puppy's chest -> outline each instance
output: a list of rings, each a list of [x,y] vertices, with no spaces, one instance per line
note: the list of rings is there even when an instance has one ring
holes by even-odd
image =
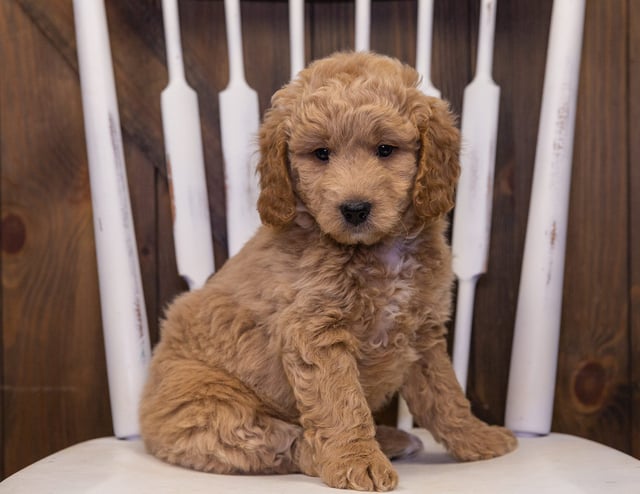
[[[410,349],[418,325],[422,317],[419,302],[420,286],[419,282],[421,266],[413,256],[396,247],[392,247],[371,255],[363,265],[358,281],[360,286],[356,312],[360,313],[354,320],[353,330],[360,342],[360,349],[365,359],[368,354],[395,352],[405,353]]]

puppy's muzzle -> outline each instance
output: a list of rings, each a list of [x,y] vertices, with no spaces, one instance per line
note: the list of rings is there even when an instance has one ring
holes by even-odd
[[[343,203],[340,207],[341,214],[348,223],[354,226],[358,226],[366,221],[371,211],[371,203],[362,201],[355,201]]]

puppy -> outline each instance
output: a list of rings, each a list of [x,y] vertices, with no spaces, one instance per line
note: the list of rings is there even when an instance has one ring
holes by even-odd
[[[260,193],[258,208],[264,226],[202,289],[179,296],[168,309],[141,404],[141,429],[147,450],[167,462],[209,472],[226,473],[271,473],[304,472],[335,488],[387,491],[397,486],[398,477],[388,458],[417,451],[420,440],[394,428],[375,426],[372,417],[398,390],[406,400],[415,419],[460,460],[478,460],[502,455],[516,447],[515,437],[503,428],[489,426],[474,417],[454,375],[446,349],[445,326],[450,314],[452,280],[450,252],[445,237],[458,172],[459,136],[446,103],[423,95],[416,87],[420,79],[416,71],[394,59],[369,53],[339,53],[314,63],[274,95],[260,132]]]

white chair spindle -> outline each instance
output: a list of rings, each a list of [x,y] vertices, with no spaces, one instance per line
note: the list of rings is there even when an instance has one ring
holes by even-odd
[[[371,0],[355,0],[355,51],[368,51],[370,48],[370,33],[371,11]]]
[[[554,397],[563,288],[565,251],[575,122],[585,8],[585,0],[554,0],[550,30],[532,188],[513,342],[506,409],[506,425],[520,434],[546,434],[550,432]]]
[[[420,88],[425,94],[438,98],[441,98],[441,92],[433,84],[431,77],[432,44],[433,34],[433,18],[434,0],[418,0],[417,28],[416,47],[416,70],[421,74],[422,78]]]
[[[185,279],[190,289],[201,287],[215,270],[211,227],[197,93],[186,83],[180,36],[179,16],[177,0],[163,0],[163,14],[167,52],[167,62],[170,82],[161,95],[161,106],[167,168],[171,190],[173,221],[173,232],[177,266],[179,274]]]
[[[139,435],[138,406],[151,354],[146,313],[128,187],[105,9],[103,0],[74,0],[73,4],[87,148],[97,257],[102,317],[112,417],[115,435],[121,439]]]
[[[460,157],[461,173],[457,188],[452,237],[453,269],[458,281],[453,357],[454,368],[461,387],[466,389],[476,281],[486,270],[488,261],[493,197],[493,189],[500,95],[500,89],[493,80],[491,76],[497,0],[482,0],[481,4],[476,71],[474,78],[464,91],[461,126],[462,148]]]
[[[289,17],[290,39],[290,73],[291,79],[295,78],[299,71],[303,69],[305,65],[305,49],[304,26],[304,0],[289,0]]]
[[[242,40],[240,6],[239,0],[224,0],[230,77],[228,86],[219,95],[221,137],[225,171],[227,228],[229,257],[235,255],[255,232],[261,223],[256,206],[259,188],[255,162],[257,155],[254,144],[259,128],[259,106],[257,93],[249,87],[245,79]]]

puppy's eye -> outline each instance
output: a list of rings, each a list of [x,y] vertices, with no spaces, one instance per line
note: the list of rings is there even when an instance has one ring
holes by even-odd
[[[329,149],[325,148],[320,148],[318,149],[317,149],[313,152],[317,159],[321,160],[322,161],[328,161],[330,156],[330,152]]]
[[[383,144],[378,146],[376,154],[380,157],[387,157],[391,155],[395,148],[395,147],[390,145],[384,144]]]

